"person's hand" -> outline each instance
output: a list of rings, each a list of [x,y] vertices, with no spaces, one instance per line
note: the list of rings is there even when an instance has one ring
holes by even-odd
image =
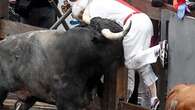
[[[12,4],[16,4],[16,0],[9,0],[9,3]]]
[[[64,4],[62,6],[61,4],[61,9],[64,14],[70,7],[71,7],[67,0],[64,0]]]

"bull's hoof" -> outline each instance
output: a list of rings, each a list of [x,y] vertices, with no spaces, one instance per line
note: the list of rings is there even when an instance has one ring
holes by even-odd
[[[17,101],[14,106],[15,108],[15,110],[23,110],[22,107],[23,104],[25,104],[21,101]]]

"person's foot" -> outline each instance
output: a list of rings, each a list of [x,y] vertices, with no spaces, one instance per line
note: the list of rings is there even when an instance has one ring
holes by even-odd
[[[165,41],[161,41],[160,44],[159,42],[160,46],[159,56],[163,67],[165,67],[165,65],[166,65],[168,61],[167,62],[168,58],[168,44],[166,40],[163,40]]]
[[[160,103],[160,100],[157,98],[155,98],[151,103],[151,110],[157,110],[158,107]]]

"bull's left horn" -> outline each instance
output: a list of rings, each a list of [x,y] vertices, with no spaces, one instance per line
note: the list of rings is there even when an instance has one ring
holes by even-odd
[[[86,24],[90,24],[90,20],[91,20],[90,16],[88,14],[88,10],[87,9],[83,12],[82,19]]]
[[[118,39],[122,37],[126,36],[129,31],[130,30],[132,21],[130,21],[126,23],[123,27],[123,31],[116,33],[111,32],[109,29],[102,29],[101,33],[107,38],[110,39],[114,39],[112,40],[117,39]]]

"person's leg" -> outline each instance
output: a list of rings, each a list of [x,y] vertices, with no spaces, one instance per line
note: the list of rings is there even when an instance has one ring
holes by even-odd
[[[131,28],[129,32],[125,38],[124,36],[123,43],[124,53],[125,61],[125,65],[126,65],[128,69],[137,69],[148,64],[151,64],[156,62],[158,57],[162,54],[166,54],[166,51],[160,51],[162,50],[166,50],[165,48],[168,46],[162,46],[162,44],[166,44],[165,45],[167,44],[162,42],[155,46],[151,47],[150,48],[151,38],[153,35],[153,26],[151,21],[149,17],[144,14],[138,14],[134,16],[132,18],[132,23]],[[163,55],[161,55],[161,56],[165,56]],[[163,58],[164,57],[160,58],[163,59]],[[144,21],[144,26],[143,24]],[[143,22],[140,22],[141,21]]]
[[[145,65],[149,64],[154,63],[156,62],[159,55],[160,45],[158,45],[153,47],[152,47],[138,52],[136,55],[134,55],[128,63],[129,64],[127,64],[130,69],[137,69],[143,67]]]
[[[157,92],[156,83],[151,84],[150,86],[148,86],[151,96],[150,102],[151,108],[152,110],[156,110],[160,102],[159,98],[158,100]]]
[[[165,40],[163,41],[162,41],[157,45],[147,49],[140,51],[135,55],[133,56],[129,62],[127,62],[130,69],[137,69],[142,67],[148,64],[151,64],[156,62],[158,57],[160,56],[161,62],[162,62],[162,66],[164,67],[167,56],[167,46],[168,48],[167,44],[168,45],[166,40]]]
[[[151,37],[153,36],[153,27],[152,23],[150,19],[147,15],[143,14],[137,14],[131,18],[132,22],[132,24],[131,29],[126,37],[124,37],[123,41],[124,55],[125,59],[125,63],[126,67],[130,70],[132,69],[133,70],[138,69],[140,74],[141,73],[149,73],[143,76],[142,75],[142,74],[139,75],[142,76],[144,80],[144,83],[148,86],[152,86],[149,88],[153,90],[150,90],[156,92],[156,88],[152,85],[158,79],[153,72],[150,66],[146,66],[149,64],[154,63],[156,62],[160,52],[161,48],[160,44],[156,46],[149,48],[150,46]],[[154,96],[156,95],[152,92],[151,91],[152,96]],[[144,26],[143,24],[144,22]]]
[[[127,103],[132,94],[134,90],[135,78],[135,71],[134,70],[130,70],[129,68],[128,73],[128,82],[127,95]]]
[[[149,89],[150,92],[151,96],[152,97],[157,97],[157,92],[156,83],[152,83],[149,87],[148,85]]]
[[[140,74],[141,78],[140,76],[140,82],[138,92],[138,104],[146,108],[150,108],[150,101],[151,95],[150,97],[149,89],[145,84],[143,79],[141,75]]]
[[[147,65],[145,66],[144,66],[139,69],[138,70],[139,74],[140,74],[144,81],[144,82],[149,89],[149,90],[151,97],[151,103],[150,101],[151,105],[151,108],[155,110],[157,107],[159,103],[159,101],[157,95],[156,80],[158,79],[154,72],[153,71],[151,65]]]

